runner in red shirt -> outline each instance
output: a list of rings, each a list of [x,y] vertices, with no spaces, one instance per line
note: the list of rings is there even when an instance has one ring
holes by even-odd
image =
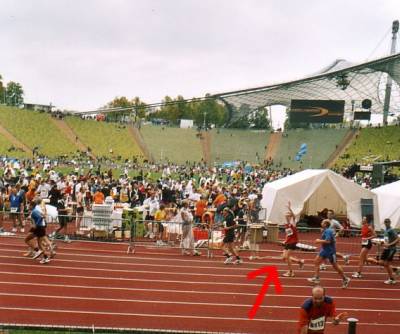
[[[357,278],[361,278],[363,274],[361,274],[364,264],[367,260],[367,257],[369,252],[372,247],[372,239],[376,237],[376,233],[375,232],[372,224],[370,225],[368,221],[367,217],[363,217],[362,221],[361,234],[361,251],[359,257],[359,264],[358,271],[353,274],[352,277]]]
[[[328,318],[333,318],[333,325],[338,325],[343,318],[347,316],[346,312],[336,315],[335,303],[332,297],[325,296],[325,290],[322,286],[317,286],[312,289],[312,297],[305,300],[300,310],[300,314],[297,334],[323,334]]]
[[[292,251],[297,249],[296,245],[299,241],[297,228],[296,227],[295,216],[291,208],[290,202],[288,202],[288,211],[285,215],[286,220],[285,229],[286,237],[283,243],[284,249],[282,256],[283,260],[288,263],[289,271],[283,274],[284,277],[294,277],[295,275],[292,266],[292,262],[299,264],[301,270],[304,265],[304,260],[291,256]]]

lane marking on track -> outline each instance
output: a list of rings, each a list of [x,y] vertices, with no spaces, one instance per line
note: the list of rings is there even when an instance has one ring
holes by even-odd
[[[82,314],[104,315],[123,316],[136,316],[140,317],[163,318],[172,318],[195,319],[224,320],[237,321],[256,321],[263,322],[296,323],[299,321],[290,319],[286,320],[272,319],[267,319],[255,318],[251,320],[247,318],[227,317],[220,317],[198,316],[193,316],[189,315],[185,316],[176,315],[158,314],[127,313],[119,312],[108,312],[86,311],[79,311],[59,309],[51,309],[51,310],[36,308],[28,308],[6,307],[0,307],[0,310],[17,311],[45,312],[52,313]],[[400,327],[400,323],[395,324],[387,323],[357,323],[358,325],[373,326],[391,326]]]
[[[202,306],[225,307],[237,307],[250,308],[253,304],[242,304],[220,303],[214,303],[179,301],[150,300],[134,299],[107,298],[85,297],[69,296],[34,294],[3,293],[0,293],[0,296],[8,297],[28,297],[37,298],[71,300],[96,301],[113,302],[141,303],[149,304],[162,304],[191,305]],[[392,313],[400,313],[400,310],[394,310],[370,309],[348,308],[337,308],[337,310],[345,311],[358,312],[369,312]],[[293,306],[265,305],[261,305],[260,308],[287,309],[294,309],[298,310],[300,306]]]
[[[35,276],[52,277],[56,277],[61,279],[66,278],[88,279],[99,280],[104,280],[116,282],[117,281],[125,281],[140,282],[149,283],[149,279],[141,278],[143,279],[135,278],[114,277],[110,277],[98,276],[100,277],[92,276],[66,275],[62,275],[43,273],[45,274],[35,273],[31,273],[11,272],[1,271],[0,274],[20,275]],[[182,285],[182,284],[199,285],[214,285],[227,286],[232,287],[233,284],[230,282],[221,282],[199,281],[170,280],[151,279],[151,283],[170,283]],[[310,289],[313,285],[281,285],[285,288],[305,288]],[[367,288],[360,287],[356,288],[351,288],[351,290],[370,290],[375,291],[378,289],[375,287]],[[241,283],[234,283],[234,286],[246,286],[253,287],[258,285],[253,284]],[[379,288],[379,291],[385,291],[396,292],[400,291],[400,289],[395,289]],[[324,286],[325,288],[334,289],[338,289],[342,290],[340,286]]]
[[[150,274],[175,275],[201,276],[214,277],[224,277],[239,278],[245,276],[246,272],[242,274],[213,274],[208,272],[206,273],[181,272],[157,271],[135,270],[116,269],[104,268],[77,267],[61,266],[52,265],[46,265],[46,268],[52,268],[74,270],[102,271],[111,272]],[[21,264],[4,262],[0,262],[0,264],[4,265],[26,267],[31,267],[38,268],[37,261],[32,263],[32,259],[28,258],[24,258],[19,256],[8,256],[0,255],[0,258],[15,259],[30,261],[31,264]],[[55,262],[64,262],[84,264],[88,262],[85,261],[67,260],[60,259],[56,259]],[[357,280],[360,282],[381,282],[381,280],[362,279],[364,280]],[[90,261],[91,263],[106,264],[112,265],[117,263],[113,262],[102,262]],[[322,280],[328,280],[341,281],[341,278],[335,278],[323,277]],[[306,279],[302,277],[293,277],[285,279],[291,280]],[[191,268],[199,268],[196,266],[181,266],[186,269]],[[301,272],[310,273],[314,273],[311,271],[303,271]],[[153,265],[139,264],[145,266],[155,266]],[[166,265],[169,267],[175,268],[175,266],[171,265]],[[249,268],[242,267],[241,270],[245,270]],[[350,274],[349,271],[345,273]],[[283,269],[278,271],[284,271]]]
[[[73,257],[86,258],[93,258],[100,259],[98,258],[110,259],[114,260],[115,256],[108,255],[88,254],[80,254],[64,252],[70,249],[60,249],[64,250],[57,255],[69,256]],[[135,260],[154,261],[160,261],[165,262],[165,258],[141,257],[136,255],[134,256],[125,257],[122,259],[132,260],[128,262],[111,262],[117,264],[124,264],[131,265],[136,264]],[[282,258],[276,258],[280,262],[245,262],[245,265],[255,266],[264,265],[274,265],[278,264],[285,267],[287,269],[287,264],[280,259]],[[221,264],[222,261],[220,262],[209,260],[198,260],[180,259],[176,259],[177,262],[194,262],[198,264]],[[243,266],[239,267],[215,266],[199,266],[195,266],[199,268],[216,269],[223,270],[228,268],[232,270],[243,270]],[[4,248],[0,248],[0,252],[7,252],[14,253],[19,252],[14,249]],[[153,264],[153,265],[179,267],[181,266],[177,266],[158,264]],[[305,267],[309,267],[314,268],[314,264],[306,264]],[[377,274],[385,274],[380,272],[373,272],[367,271],[368,274],[376,273]],[[353,267],[358,267],[358,265],[351,266],[347,265],[346,268]],[[98,261],[98,263],[110,263],[105,261]],[[373,266],[373,268],[381,268],[378,266]],[[96,263],[96,261],[87,261],[90,262]],[[371,268],[367,266],[365,269]],[[142,264],[145,265],[150,265],[152,264]],[[26,250],[24,248],[21,252]],[[1,257],[7,257],[6,255]],[[69,261],[67,258],[65,261]],[[121,258],[118,259],[121,261]],[[223,258],[221,255],[221,259]]]
[[[155,289],[119,287],[100,286],[80,285],[55,284],[47,283],[19,282],[0,281],[0,286],[4,287],[6,285],[24,285],[29,286],[58,287],[63,289],[67,288],[88,289],[100,290],[125,291],[159,292],[166,293],[188,294],[221,295],[231,295],[235,296],[239,295],[244,296],[250,296],[252,297],[257,295],[257,293],[228,292],[212,291],[210,290],[206,291],[186,290],[178,289],[180,290],[172,289]],[[387,301],[400,301],[400,298],[378,298],[346,296],[335,296],[335,299],[347,299],[354,300],[355,297],[358,300],[364,300]],[[298,295],[280,294],[279,297],[301,298],[309,298],[309,295]],[[266,296],[274,297],[278,297],[277,295],[267,293]]]

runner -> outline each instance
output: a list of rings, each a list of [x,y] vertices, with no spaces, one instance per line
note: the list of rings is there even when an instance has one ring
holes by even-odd
[[[391,226],[391,221],[388,217],[384,221],[385,226],[384,237],[384,241],[383,245],[384,249],[381,255],[379,260],[372,258],[368,258],[368,262],[371,262],[380,265],[384,266],[389,276],[388,280],[384,281],[384,283],[389,285],[393,285],[397,283],[394,277],[394,271],[399,275],[399,268],[394,268],[390,265],[393,260],[394,256],[396,252],[396,246],[400,239],[397,233]]]
[[[34,207],[31,213],[31,218],[35,225],[30,229],[29,233],[25,239],[25,243],[31,248],[29,249],[34,249],[35,253],[32,253],[32,258],[35,259],[43,254],[43,258],[40,262],[41,264],[45,264],[50,262],[50,254],[43,245],[47,242],[43,240],[46,236],[46,228],[43,210],[40,206],[42,202],[41,199],[38,199],[33,202]],[[35,245],[33,239],[37,237],[37,246]]]
[[[223,219],[224,217],[225,235],[223,241],[222,249],[226,258],[223,264],[231,264],[229,263],[239,264],[243,263],[243,262],[234,246],[235,233],[235,229],[237,226],[234,219],[234,214],[230,208],[226,207],[222,210]],[[236,260],[232,259],[235,254]]]
[[[298,334],[323,334],[325,329],[327,318],[333,318],[332,325],[338,325],[343,318],[347,316],[347,311],[336,315],[335,299],[325,295],[325,290],[322,286],[317,286],[312,289],[312,297],[305,300],[300,311],[300,316],[298,324]]]
[[[341,267],[337,264],[336,257],[336,245],[335,236],[333,230],[329,228],[331,222],[327,219],[324,219],[321,223],[323,230],[321,238],[314,241],[318,244],[321,244],[321,249],[319,255],[315,259],[315,276],[307,280],[312,283],[319,284],[320,282],[319,274],[320,268],[320,264],[327,259],[338,273],[341,277],[343,282],[342,284],[342,288],[347,288],[349,284],[351,278],[346,277]]]
[[[297,227],[296,228],[295,216],[291,208],[290,200],[287,205],[288,211],[285,215],[286,222],[285,226],[285,230],[286,236],[284,243],[283,241],[284,250],[282,256],[283,260],[288,263],[289,270],[281,276],[288,277],[294,277],[295,275],[292,266],[292,262],[298,263],[301,270],[304,266],[304,260],[291,256],[292,251],[297,249],[296,245],[299,241]]]
[[[358,271],[353,274],[352,277],[357,278],[361,278],[362,276],[362,271],[364,264],[367,260],[367,256],[369,252],[372,247],[372,239],[377,236],[376,235],[372,224],[369,224],[367,217],[363,217],[362,221],[361,234],[361,251],[359,257],[359,264]]]

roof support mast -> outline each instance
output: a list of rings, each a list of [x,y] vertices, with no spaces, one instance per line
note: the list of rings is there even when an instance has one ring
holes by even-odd
[[[387,125],[387,120],[390,104],[391,93],[392,85],[392,79],[389,74],[388,74],[386,86],[384,103],[383,110],[383,125]],[[400,21],[396,20],[392,22],[392,35],[391,52],[390,54],[392,55],[396,53],[396,49],[397,35],[399,28],[399,22]]]

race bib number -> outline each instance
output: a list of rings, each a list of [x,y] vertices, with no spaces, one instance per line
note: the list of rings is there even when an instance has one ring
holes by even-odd
[[[324,330],[325,324],[325,316],[322,316],[322,317],[315,319],[311,319],[309,323],[309,330],[316,331],[320,331]]]
[[[286,228],[285,231],[286,235],[290,237],[291,236],[293,235],[293,230],[290,228]]]
[[[361,240],[361,244],[364,245],[368,245],[369,240],[366,238],[362,238]]]
[[[384,243],[389,243],[389,237],[385,236],[384,239]]]
[[[18,209],[17,207],[11,207],[10,210],[11,213],[17,213]]]

